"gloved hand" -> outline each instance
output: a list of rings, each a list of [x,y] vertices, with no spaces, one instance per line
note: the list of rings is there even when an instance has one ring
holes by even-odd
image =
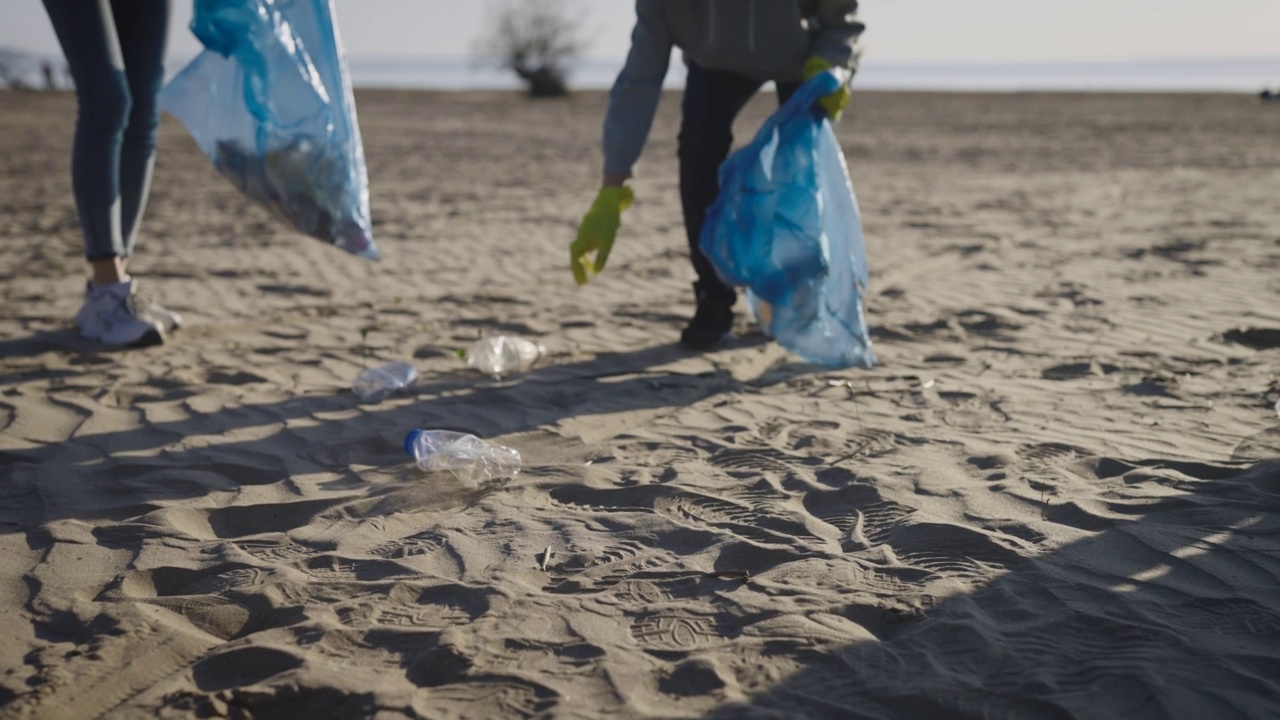
[[[840,89],[819,99],[818,104],[827,114],[833,122],[839,120],[844,109],[850,101],[851,92],[847,82],[842,82]],[[804,77],[807,80],[822,72],[832,69],[833,66],[821,57],[816,55],[809,57],[803,68]]]
[[[576,239],[570,244],[571,267],[575,281],[580,286],[588,282],[590,276],[601,272],[605,266],[619,227],[621,212],[632,204],[634,197],[632,190],[627,186],[602,186],[592,205],[581,221]],[[587,255],[595,251],[594,260]]]

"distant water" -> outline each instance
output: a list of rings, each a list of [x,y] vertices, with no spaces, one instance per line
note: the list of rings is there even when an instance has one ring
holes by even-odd
[[[1280,56],[1264,58],[1073,63],[981,64],[965,63],[880,63],[869,57],[863,62],[854,87],[874,89],[966,91],[1082,90],[1109,91],[1206,91],[1255,93],[1265,88],[1280,89]],[[458,89],[519,89],[520,83],[510,72],[462,59],[433,57],[429,58],[385,60],[354,58],[349,61],[354,85],[362,87]],[[574,67],[570,79],[573,88],[594,89],[610,87],[623,61],[619,60],[585,60]],[[684,67],[677,57],[673,57],[665,85],[674,89],[684,85]]]
[[[1079,90],[1084,91],[1204,91],[1256,93],[1265,88],[1280,89],[1280,56],[1252,58],[1051,63],[880,63],[873,57],[865,58],[855,83],[855,88],[896,90],[991,91]],[[409,88],[457,90],[476,89],[515,89],[522,86],[511,72],[465,58],[428,56],[413,58],[381,58],[353,57],[348,60],[353,83],[358,87]],[[585,89],[610,88],[623,60],[591,60],[581,61],[571,69],[570,86]],[[0,51],[0,59],[22,80],[35,87],[42,86],[41,63],[47,58],[62,67],[62,60]],[[674,54],[665,84],[670,89],[684,86],[684,66]],[[182,68],[187,59],[169,59],[170,73]]]

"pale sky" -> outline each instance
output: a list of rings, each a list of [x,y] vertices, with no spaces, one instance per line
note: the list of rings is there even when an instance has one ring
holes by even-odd
[[[1079,62],[1083,61],[1280,56],[1280,0],[863,0],[861,13],[868,26],[865,61],[899,63],[974,62]],[[336,0],[340,26],[349,55],[354,58],[468,54],[490,4],[484,0]],[[58,48],[40,0],[0,0],[0,48],[23,50],[56,56]],[[634,14],[631,0],[578,0],[587,13],[592,42],[586,55],[596,58],[624,57]],[[175,28],[171,41],[171,55],[178,59],[194,55],[200,48],[185,27],[190,15],[190,2],[174,0]]]

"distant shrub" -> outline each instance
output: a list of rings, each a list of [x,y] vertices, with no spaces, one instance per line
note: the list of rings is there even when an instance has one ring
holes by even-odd
[[[491,24],[483,33],[477,43],[477,53],[483,57],[495,59],[523,79],[532,97],[558,97],[568,94],[567,76],[569,65],[587,46],[583,33],[583,11],[577,12],[563,0],[497,0],[490,11]]]

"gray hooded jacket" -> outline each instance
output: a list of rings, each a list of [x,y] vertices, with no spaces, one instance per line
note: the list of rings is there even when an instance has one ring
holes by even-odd
[[[686,59],[708,69],[727,71],[762,80],[802,81],[805,59],[816,54],[835,67],[856,69],[859,38],[865,26],[857,19],[858,0],[636,0],[637,19],[627,59],[611,90],[604,125],[603,140],[605,172],[629,175],[646,142],[658,103],[673,47],[680,47]]]

